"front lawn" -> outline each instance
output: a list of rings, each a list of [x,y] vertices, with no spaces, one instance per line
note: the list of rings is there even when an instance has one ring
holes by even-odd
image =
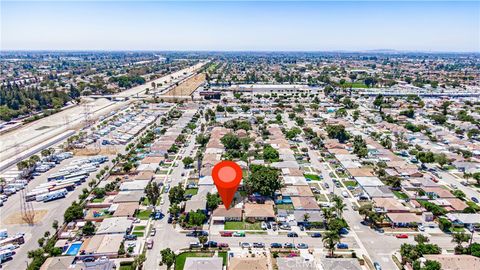
[[[144,232],[142,231],[134,231],[130,234],[135,235],[138,237],[143,237],[144,236]]]
[[[191,194],[192,196],[197,194],[198,192],[198,188],[189,188],[191,189],[186,189],[185,191],[185,195],[189,195]]]
[[[320,176],[319,176],[315,174],[304,174],[304,177],[311,180],[315,181],[319,181],[321,180]]]
[[[317,201],[323,202],[327,202],[327,198],[326,195],[322,194],[315,194],[315,197]]]
[[[133,270],[133,262],[121,262],[119,270]]]
[[[102,198],[94,198],[92,201],[92,203],[100,203],[104,202],[105,198],[104,197]]]
[[[224,225],[224,230],[261,230],[261,223],[259,222],[251,223],[240,221],[226,221]]]
[[[145,230],[146,226],[140,225],[141,226],[136,226],[134,227],[134,231],[141,231]]]
[[[135,217],[140,219],[143,220],[148,220],[152,212],[151,210],[142,210],[138,212],[135,216]]]
[[[353,187],[357,186],[357,182],[356,181],[348,180],[347,181],[343,181],[344,185],[348,187],[348,186],[352,186]]]
[[[404,193],[400,191],[396,191],[394,190],[393,192],[396,197],[400,199],[408,199],[408,196]]]
[[[451,230],[451,232],[458,233],[465,232],[464,228],[460,227],[452,227]]]
[[[213,257],[214,253],[206,252],[186,252],[179,254],[176,258],[174,270],[183,270],[185,265],[186,258],[191,257]],[[225,252],[219,252],[217,256],[222,257],[224,267],[227,263],[227,253]]]

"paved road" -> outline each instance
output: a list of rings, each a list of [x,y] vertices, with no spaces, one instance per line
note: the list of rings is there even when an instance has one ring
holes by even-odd
[[[161,260],[160,251],[168,247],[174,251],[188,246],[190,240],[184,235],[175,230],[172,225],[167,223],[167,212],[170,206],[170,203],[168,199],[168,194],[162,194],[165,203],[159,207],[161,211],[166,217],[157,221],[153,220],[151,224],[156,229],[157,233],[153,238],[154,242],[153,248],[147,251],[147,259],[144,264],[144,269],[160,269],[159,264]],[[182,161],[183,157],[189,156],[194,157],[196,153],[194,152],[195,140],[196,137],[193,134],[188,137],[186,146],[180,149],[184,151],[182,155],[177,155],[177,166],[173,168],[172,173],[167,177],[172,181],[168,184],[172,187],[185,182],[185,177],[181,175],[183,174],[187,175],[187,169],[185,169]],[[200,127],[197,127],[194,132],[198,131]]]
[[[480,200],[480,193],[477,191],[469,187],[463,185],[459,182],[464,181],[464,180],[459,179],[451,174],[447,172],[439,171],[438,173],[442,181],[448,184],[448,185],[452,185],[452,184],[456,185],[459,190],[463,191],[468,199],[471,199],[471,197],[475,197]]]

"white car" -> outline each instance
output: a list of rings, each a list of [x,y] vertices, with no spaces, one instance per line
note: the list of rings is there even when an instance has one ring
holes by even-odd
[[[423,232],[424,230],[425,232],[425,227],[422,225],[418,225],[418,230]]]

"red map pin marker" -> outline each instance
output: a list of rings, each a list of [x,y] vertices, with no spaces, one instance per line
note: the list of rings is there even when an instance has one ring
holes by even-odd
[[[242,170],[239,165],[232,161],[221,161],[214,166],[212,170],[212,177],[216,186],[223,203],[226,209],[229,209],[231,203],[233,199],[234,195],[237,190],[242,178]]]

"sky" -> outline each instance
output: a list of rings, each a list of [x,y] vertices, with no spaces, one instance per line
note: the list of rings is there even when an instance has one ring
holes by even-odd
[[[230,51],[356,51],[389,49],[405,51],[446,52],[480,52],[480,1],[461,2],[433,1],[423,2],[409,1],[405,2],[385,1],[366,2],[362,1],[345,1],[333,2],[323,1],[293,2],[279,1],[246,2],[224,1],[204,2],[170,1],[86,1],[82,2],[66,1],[45,2],[41,1],[26,2],[22,1],[0,0],[0,50],[207,50]]]

